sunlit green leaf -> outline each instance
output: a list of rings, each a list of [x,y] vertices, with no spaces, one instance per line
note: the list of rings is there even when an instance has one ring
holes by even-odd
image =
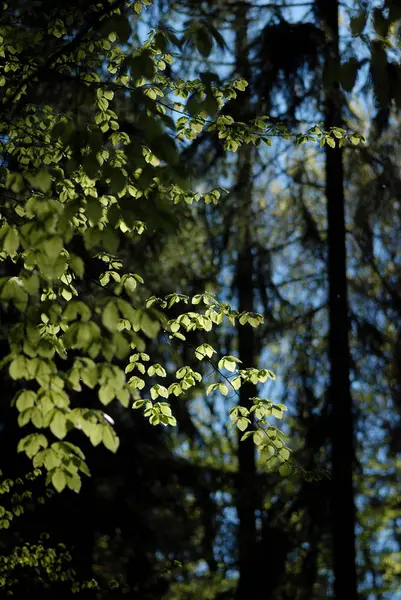
[[[117,436],[115,432],[111,426],[108,425],[103,428],[103,433],[102,440],[105,447],[113,452],[117,451],[119,445],[119,441]]]
[[[52,476],[52,482],[55,488],[58,492],[60,492],[65,488],[66,484],[66,478],[64,472],[61,468],[56,468],[53,473]]]

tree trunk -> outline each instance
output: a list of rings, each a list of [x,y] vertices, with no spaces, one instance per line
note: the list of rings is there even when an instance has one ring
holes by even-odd
[[[333,549],[334,589],[336,600],[353,600],[357,598],[357,583],[355,549],[355,511],[353,487],[353,473],[355,461],[353,422],[353,408],[350,387],[350,369],[349,328],[346,267],[346,239],[343,160],[342,148],[333,149],[326,146],[326,187],[328,226],[328,269],[329,291],[329,337],[330,389],[332,472],[331,509]],[[319,3],[323,29],[326,37],[325,52],[325,114],[326,128],[341,126],[342,120],[341,92],[338,79],[340,61],[339,50],[339,7],[338,0],[326,0]]]
[[[237,510],[239,522],[238,531],[239,583],[235,600],[246,600],[252,597],[256,597],[256,588],[253,592],[252,586],[256,586],[257,578],[254,573],[254,562],[257,539],[255,514],[257,491],[255,487],[256,479],[255,449],[252,437],[240,442],[243,433],[239,431],[238,446]],[[238,298],[240,311],[254,311],[252,274],[253,263],[248,234],[244,243],[244,247],[240,249],[236,266]],[[238,342],[239,356],[243,368],[255,366],[255,344],[253,328],[247,325],[238,327]],[[248,399],[256,395],[256,389],[253,384],[247,383],[240,388],[240,405],[249,408],[253,403]]]
[[[239,431],[238,442],[238,471],[236,504],[239,523],[238,528],[238,551],[239,581],[236,593],[236,600],[248,600],[257,596],[258,587],[255,566],[257,536],[255,515],[256,503],[256,474],[255,451],[253,440],[249,438],[244,442],[239,441],[243,434]],[[238,250],[236,269],[236,286],[239,311],[255,311],[253,274],[254,270],[252,247],[252,162],[253,150],[251,146],[243,145],[238,152],[237,200]],[[250,68],[248,54],[248,30],[247,7],[245,1],[238,9],[235,23],[236,31],[236,53],[237,73],[250,81]],[[248,325],[238,327],[238,352],[243,368],[255,366],[256,356],[255,337],[253,328]],[[250,93],[246,91],[239,95],[234,117],[244,121],[250,113]],[[247,382],[240,389],[240,405],[249,408],[252,404],[250,398],[256,396],[256,386]]]

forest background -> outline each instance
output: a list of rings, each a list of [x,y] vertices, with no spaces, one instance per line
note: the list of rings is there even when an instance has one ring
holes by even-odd
[[[400,1],[170,1],[59,2],[18,0],[4,5],[0,24],[1,180],[0,344],[3,390],[0,406],[1,485],[0,584],[7,594],[22,598],[123,597],[147,600],[226,599],[316,600],[320,598],[383,600],[401,598],[401,524],[400,509],[401,395],[400,179],[399,175],[401,84],[400,51]]]

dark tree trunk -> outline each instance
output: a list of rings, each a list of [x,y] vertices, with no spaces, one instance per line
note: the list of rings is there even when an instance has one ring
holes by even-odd
[[[257,539],[255,513],[257,492],[255,488],[256,478],[255,449],[252,437],[240,442],[243,433],[239,432],[238,449],[237,509],[239,522],[238,531],[239,583],[235,600],[245,600],[256,596],[257,579],[254,564]],[[237,263],[237,288],[240,311],[254,311],[252,274],[253,270],[253,260],[248,235],[244,241],[244,246],[239,252]],[[241,367],[245,368],[255,365],[255,342],[253,329],[248,325],[238,327],[238,341],[239,357],[242,362]],[[240,405],[249,408],[252,404],[249,399],[257,394],[254,384],[246,383],[240,389]]]
[[[326,147],[326,187],[328,226],[328,265],[330,330],[329,335],[330,389],[332,472],[331,510],[332,525],[334,582],[335,599],[340,600],[355,600],[357,596],[357,584],[355,546],[355,511],[353,487],[353,474],[355,459],[353,420],[353,408],[350,387],[350,369],[349,328],[346,267],[346,239],[343,160],[342,149]],[[339,51],[339,5],[337,0],[326,0],[320,3],[320,15],[326,39],[325,74],[325,113],[326,127],[341,126],[342,119],[341,92],[338,80],[338,74],[340,62]]]
[[[239,581],[236,593],[236,600],[247,600],[257,596],[258,587],[255,566],[257,536],[255,515],[256,503],[256,476],[255,447],[251,437],[241,443],[242,432],[239,432],[238,443],[238,471],[236,505],[239,523],[238,528],[238,553]],[[238,152],[237,198],[238,252],[236,267],[236,287],[239,311],[255,311],[254,300],[252,238],[252,147],[243,145]],[[237,72],[249,82],[250,70],[248,55],[248,33],[247,6],[244,2],[237,10],[236,26],[236,52]],[[256,357],[255,336],[253,328],[248,325],[238,327],[238,352],[243,368],[255,366]],[[234,117],[244,121],[250,112],[250,99],[248,91],[240,95],[235,107]],[[249,408],[252,404],[250,398],[256,396],[256,387],[248,382],[240,388],[239,401],[241,406]]]

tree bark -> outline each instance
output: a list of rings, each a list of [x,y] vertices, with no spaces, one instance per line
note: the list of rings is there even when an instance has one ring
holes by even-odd
[[[353,407],[350,386],[350,360],[348,300],[347,295],[345,206],[344,189],[343,154],[341,147],[333,149],[326,146],[326,187],[328,230],[328,262],[327,266],[329,289],[329,344],[328,351],[330,366],[330,383],[329,398],[331,418],[332,485],[331,494],[331,506],[334,582],[334,591],[336,600],[357,600],[356,552],[355,545],[355,511],[353,481],[355,457],[353,422]],[[341,93],[338,77],[340,61],[339,42],[339,0],[326,0],[319,3],[322,26],[326,37],[325,54],[325,114],[326,128],[342,125],[342,106]]]
[[[257,596],[258,588],[255,567],[257,536],[255,513],[256,505],[256,472],[255,449],[252,437],[241,442],[242,432],[238,434],[238,472],[236,498],[238,521],[238,557],[239,581],[236,593],[236,600],[248,600]],[[252,251],[252,161],[253,151],[251,146],[245,145],[239,149],[238,156],[237,194],[238,252],[236,266],[236,286],[239,311],[248,311],[253,312],[255,308],[253,275],[254,271],[254,263]],[[236,55],[237,71],[239,75],[250,81],[250,69],[248,53],[248,30],[247,7],[245,2],[237,9],[236,28]],[[239,358],[242,362],[241,368],[254,367],[257,356],[254,329],[248,325],[243,326],[239,325],[237,329]],[[250,95],[248,89],[240,94],[235,107],[235,118],[245,120],[250,111]],[[256,396],[256,386],[247,382],[240,388],[239,397],[240,405],[250,408],[252,404],[250,398]]]

